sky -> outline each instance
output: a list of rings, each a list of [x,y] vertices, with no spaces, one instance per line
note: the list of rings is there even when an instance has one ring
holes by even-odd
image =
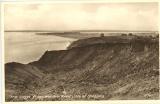
[[[5,4],[4,7],[4,29],[7,30],[95,30],[93,29],[100,30],[150,30],[154,31],[158,30],[158,3],[155,3],[149,2],[147,3],[55,3],[32,4]]]

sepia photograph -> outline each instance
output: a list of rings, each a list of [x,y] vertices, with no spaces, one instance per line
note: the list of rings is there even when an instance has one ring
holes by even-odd
[[[75,2],[49,3],[6,3],[3,5],[4,23],[4,61],[5,101],[8,102],[44,101],[89,101],[112,100],[159,100],[159,39],[158,14],[159,16],[158,7],[159,9],[158,2],[105,2],[103,3],[99,2],[95,3],[90,2],[84,3]]]

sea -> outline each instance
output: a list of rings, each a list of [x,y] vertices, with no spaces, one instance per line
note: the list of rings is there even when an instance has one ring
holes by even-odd
[[[13,62],[17,62],[21,63],[26,64],[30,62],[38,60],[44,53],[44,52],[48,50],[48,51],[55,50],[65,50],[72,42],[76,40],[77,39],[63,37],[51,35],[37,35],[36,32],[4,32],[4,49],[5,59],[5,63]]]

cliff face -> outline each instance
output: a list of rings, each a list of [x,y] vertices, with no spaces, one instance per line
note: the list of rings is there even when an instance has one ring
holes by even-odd
[[[6,75],[6,85],[7,94],[15,94],[24,95],[28,94],[29,95],[33,94],[38,95],[64,95],[63,91],[65,90],[65,95],[103,95],[103,97],[97,98],[93,97],[79,98],[69,98],[43,99],[44,100],[73,100],[83,99],[87,100],[96,99],[151,99],[158,99],[159,91],[159,79],[158,81],[159,73],[159,50],[158,41],[155,39],[129,37],[105,37],[103,38],[94,38],[79,40],[70,45],[69,50],[53,51],[46,51],[42,57],[38,61],[32,62],[26,65],[14,63],[10,63],[5,65]],[[27,99],[30,100],[42,100],[42,99],[38,99]],[[25,87],[22,94],[21,90]],[[18,81],[20,79],[23,81]],[[7,100],[10,100],[9,97]],[[16,99],[11,99],[12,100]]]

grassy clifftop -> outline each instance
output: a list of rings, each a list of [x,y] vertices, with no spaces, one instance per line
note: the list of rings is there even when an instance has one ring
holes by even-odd
[[[50,98],[46,98],[40,99],[35,97],[34,99],[30,98],[26,100],[96,100],[119,99],[158,99],[159,93],[159,47],[158,38],[134,37],[121,37],[103,37],[91,38],[75,41],[67,50],[55,51],[46,51],[42,57],[38,60],[25,65],[21,64],[10,63],[5,65],[6,73],[6,88],[7,94],[18,95],[39,95],[43,96],[48,95],[52,96],[55,95],[87,95],[86,97],[80,98],[73,97],[65,98],[67,97]],[[15,101],[16,100],[23,100],[21,99],[12,99],[7,96],[7,100]],[[16,78],[24,79],[21,84]],[[102,97],[95,97],[92,95],[98,95]],[[25,89],[22,90],[21,86],[25,86]],[[15,87],[9,87],[9,85],[13,86]],[[24,76],[26,77],[21,77],[20,75]],[[29,80],[31,78],[34,80]],[[29,81],[26,83],[27,79]],[[21,71],[25,71],[22,73]]]

